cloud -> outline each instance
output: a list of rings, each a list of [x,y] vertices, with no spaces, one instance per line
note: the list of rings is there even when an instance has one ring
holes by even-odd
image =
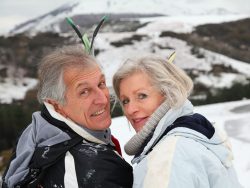
[[[12,15],[14,16],[4,16],[0,17],[0,34],[3,34],[9,31],[15,27],[17,25],[27,20],[28,19],[24,16],[18,16]]]

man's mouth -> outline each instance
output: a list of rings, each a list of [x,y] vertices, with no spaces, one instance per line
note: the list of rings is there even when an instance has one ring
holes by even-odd
[[[104,113],[105,111],[105,109],[104,109],[97,111],[90,116],[97,116]]]

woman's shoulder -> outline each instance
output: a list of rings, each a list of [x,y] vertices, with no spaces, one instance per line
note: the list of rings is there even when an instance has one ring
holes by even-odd
[[[162,153],[166,153],[166,155],[173,153],[175,156],[180,155],[181,157],[181,159],[187,158],[191,158],[193,159],[198,158],[198,159],[202,156],[207,156],[207,152],[208,154],[209,152],[205,146],[195,140],[184,136],[172,135],[170,136],[165,136],[155,147],[152,152]]]

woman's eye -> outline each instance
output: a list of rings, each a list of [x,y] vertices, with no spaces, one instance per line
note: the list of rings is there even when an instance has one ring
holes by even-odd
[[[128,99],[124,99],[123,101],[122,99],[122,104],[125,105],[129,103],[129,100]]]
[[[147,98],[147,95],[142,93],[138,95],[139,100],[140,99],[144,99]]]

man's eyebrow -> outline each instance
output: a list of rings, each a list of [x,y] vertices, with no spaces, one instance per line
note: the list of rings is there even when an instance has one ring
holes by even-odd
[[[82,87],[87,86],[88,86],[88,83],[86,82],[81,82],[83,83],[79,83],[76,88],[79,89],[77,88],[84,86]]]
[[[88,82],[84,81],[84,82],[79,83],[76,88],[79,89],[77,88],[84,86],[82,87],[87,86],[89,85]],[[99,80],[105,79],[105,75],[103,74],[101,74],[99,78]]]

